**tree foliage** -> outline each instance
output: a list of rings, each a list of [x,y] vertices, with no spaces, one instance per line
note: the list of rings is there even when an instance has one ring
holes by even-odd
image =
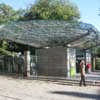
[[[12,53],[7,49],[9,49],[9,45],[7,41],[6,40],[2,40],[1,42],[0,40],[0,54],[5,55],[12,55]]]
[[[13,8],[8,5],[4,4],[0,4],[0,24],[8,22],[17,20],[19,17],[19,11],[14,10]]]
[[[32,5],[24,16],[24,19],[45,19],[60,20],[71,20],[80,18],[80,14],[78,9],[77,6],[68,1],[64,0],[39,0],[33,5]]]

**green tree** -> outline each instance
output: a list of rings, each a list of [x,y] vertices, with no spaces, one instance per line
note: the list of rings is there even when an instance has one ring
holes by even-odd
[[[80,18],[80,14],[78,9],[76,5],[73,4],[67,0],[37,0],[39,1],[35,2],[35,4],[31,6],[27,12],[24,16],[23,18],[26,19],[45,19],[60,20],[69,20],[78,19]]]
[[[7,41],[6,40],[2,40],[1,42],[0,40],[0,54],[5,55],[12,55],[12,53],[7,49],[9,49],[9,45]]]
[[[13,9],[13,8],[8,5],[4,4],[0,4],[0,24],[12,21],[17,20],[19,18],[19,14],[18,13],[20,12]]]

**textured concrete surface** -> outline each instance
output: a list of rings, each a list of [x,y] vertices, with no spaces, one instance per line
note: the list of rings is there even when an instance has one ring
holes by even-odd
[[[87,87],[81,86],[83,87],[75,86],[61,85],[52,83],[52,82],[41,81],[37,80],[26,80],[13,78],[4,76],[0,76],[0,100],[100,100],[100,94],[99,96],[100,91],[100,88],[95,86],[96,87],[90,86],[85,86]]]

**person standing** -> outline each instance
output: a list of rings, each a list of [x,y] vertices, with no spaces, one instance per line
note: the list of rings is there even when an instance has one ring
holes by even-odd
[[[91,63],[88,62],[87,66],[86,64],[87,73],[89,74],[91,71]]]
[[[82,85],[86,86],[85,81],[85,61],[83,59],[80,63],[80,72],[81,76],[80,85],[81,87]]]

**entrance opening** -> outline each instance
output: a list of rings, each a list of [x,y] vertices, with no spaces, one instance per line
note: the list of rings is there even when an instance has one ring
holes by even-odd
[[[76,73],[79,73],[80,71],[80,64],[81,60],[83,60],[84,59],[85,61],[85,51],[83,50],[76,50]]]

